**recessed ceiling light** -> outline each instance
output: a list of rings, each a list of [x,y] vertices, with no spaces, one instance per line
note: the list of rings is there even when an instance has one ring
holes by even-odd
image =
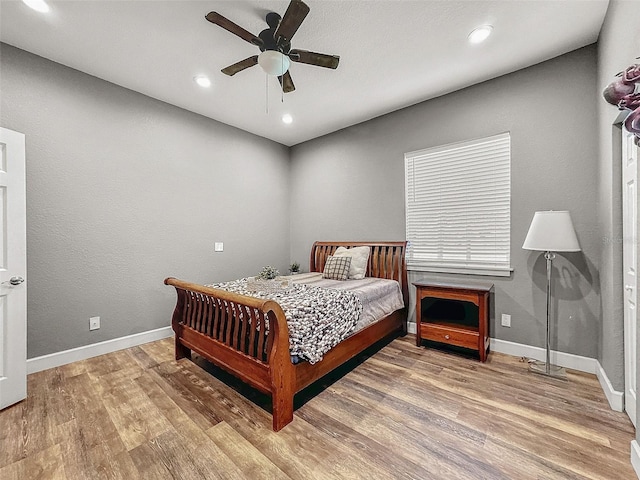
[[[293,118],[292,115],[287,113],[282,116],[282,122],[286,124],[290,124],[293,122]]]
[[[487,39],[491,35],[493,28],[491,25],[485,25],[477,28],[472,31],[468,36],[469,42],[475,44],[480,43]]]
[[[194,77],[194,81],[200,86],[204,88],[207,88],[211,86],[211,82],[209,78],[207,76],[203,75],[199,75]]]
[[[25,4],[31,8],[39,12],[45,13],[49,11],[51,9],[50,8],[44,0],[22,0],[24,4]]]

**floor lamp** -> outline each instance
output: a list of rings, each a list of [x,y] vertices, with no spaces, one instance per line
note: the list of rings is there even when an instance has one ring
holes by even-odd
[[[530,371],[549,376],[563,377],[567,375],[563,368],[551,364],[550,355],[550,327],[551,305],[551,284],[552,262],[555,257],[555,252],[573,252],[581,250],[576,236],[569,211],[537,211],[534,215],[522,248],[528,250],[541,251],[545,252],[547,275],[547,288],[546,293],[547,299],[546,310],[547,314],[546,357],[546,362],[535,361],[529,365]]]

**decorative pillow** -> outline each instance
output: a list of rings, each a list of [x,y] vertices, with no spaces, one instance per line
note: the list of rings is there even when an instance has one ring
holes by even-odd
[[[339,257],[329,256],[326,261],[322,277],[326,279],[331,279],[344,281],[348,279],[352,258],[345,256]]]
[[[343,247],[339,247],[333,254],[334,257],[351,257],[351,265],[349,275],[349,279],[363,279],[365,276],[370,252],[370,248],[366,246],[359,247],[355,247],[347,249]]]

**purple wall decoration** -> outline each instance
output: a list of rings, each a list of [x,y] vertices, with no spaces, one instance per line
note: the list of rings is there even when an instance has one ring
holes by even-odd
[[[615,105],[621,110],[631,110],[624,122],[625,128],[636,136],[635,141],[636,145],[640,146],[640,64],[635,64],[617,74],[618,79],[608,85],[603,92],[603,96],[608,103]]]

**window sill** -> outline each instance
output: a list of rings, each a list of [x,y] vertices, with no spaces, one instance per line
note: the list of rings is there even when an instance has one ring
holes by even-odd
[[[477,268],[447,267],[416,265],[408,264],[406,268],[410,271],[441,273],[447,273],[471,275],[488,276],[509,277],[513,271],[513,268],[503,269],[493,269],[489,268],[485,269]]]

